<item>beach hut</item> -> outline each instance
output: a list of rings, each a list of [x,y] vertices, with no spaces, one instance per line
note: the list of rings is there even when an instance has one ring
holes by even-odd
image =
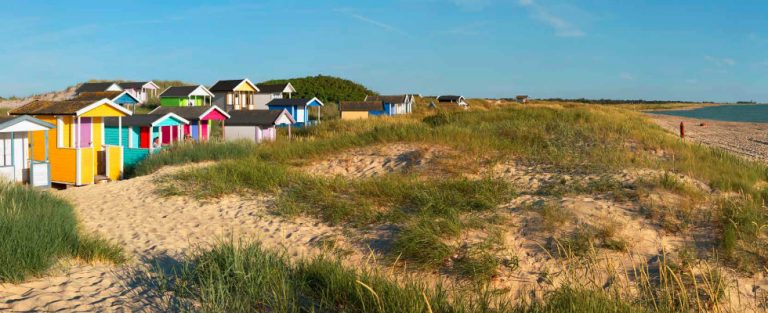
[[[115,103],[124,107],[131,108],[135,112],[135,107],[141,102],[137,98],[126,91],[106,91],[102,92],[83,92],[77,95],[71,100],[80,101],[97,101],[103,99],[110,99]]]
[[[123,149],[122,145],[109,145],[105,143],[103,119],[107,117],[117,117],[119,122],[123,117],[130,116],[131,112],[109,99],[102,99],[95,101],[77,101],[73,100],[61,101],[48,101],[38,100],[10,111],[9,115],[30,115],[55,126],[51,131],[52,138],[48,142],[47,148],[50,164],[50,180],[54,183],[79,186],[91,184],[104,180],[117,180],[123,175],[122,163]],[[34,161],[45,161],[46,145],[36,145],[31,148],[31,154]],[[31,134],[34,142],[44,142],[44,135],[40,132],[36,132]]]
[[[105,118],[105,143],[111,145],[118,145],[122,146],[124,151],[123,162],[124,169],[128,171],[154,151],[156,151],[164,145],[168,145],[185,140],[183,133],[184,126],[188,125],[189,121],[173,113],[160,114],[135,115],[123,118],[120,122],[117,118]]]
[[[173,107],[158,107],[148,114],[158,114],[162,115],[170,113],[173,113],[187,120],[189,124],[184,126],[182,132],[182,138],[189,138],[197,142],[206,141],[209,139],[211,128],[211,121],[224,121],[230,118],[230,115],[220,107],[214,105],[212,106]]]
[[[407,114],[412,112],[413,104],[415,100],[413,96],[405,94],[407,95],[398,95],[366,96],[365,101],[379,101],[383,103],[384,108],[381,114],[392,115]]]
[[[127,92],[139,101],[139,104],[143,104],[147,102],[151,97],[156,97],[160,87],[152,81],[145,81],[141,82],[123,82],[117,83],[123,90]]]
[[[275,99],[288,99],[292,98],[292,93],[298,92],[289,81],[285,83],[277,84],[258,84],[257,87],[259,90],[255,96],[255,105],[256,109],[268,109],[267,104],[271,101]]]
[[[2,157],[0,161],[0,177],[12,182],[28,183],[35,187],[50,187],[50,168],[48,160],[48,132],[54,125],[27,115],[21,116],[8,116],[0,117],[0,150]],[[29,154],[31,149],[36,146],[43,147],[37,161]],[[30,134],[37,134],[41,135],[30,137]]]
[[[207,88],[201,85],[195,86],[186,86],[170,87],[160,94],[160,102],[161,106],[174,107],[203,106],[209,106],[211,105],[214,94],[210,92]]]
[[[255,96],[259,89],[249,79],[238,79],[236,80],[221,80],[215,83],[210,89],[210,90],[214,95],[213,103],[229,112],[235,110],[252,110],[256,109],[255,104]]]
[[[289,135],[291,126],[296,122],[287,110],[250,110],[248,111],[236,111],[230,112],[231,118],[226,121],[224,133],[224,139],[230,141],[244,139],[259,143],[265,141],[272,141],[276,140],[277,134],[276,126],[281,125],[285,125],[289,127]]]
[[[295,120],[297,126],[306,126],[312,123],[319,122],[320,118],[320,108],[324,105],[318,98],[314,98],[310,99],[274,99],[267,104],[268,110],[287,110]],[[310,121],[309,116],[309,108],[317,106],[317,121]]]
[[[75,96],[85,92],[95,92],[118,91],[124,91],[117,83],[113,82],[98,82],[96,83],[84,83],[79,86],[75,91]]]
[[[437,97],[437,101],[440,103],[450,103],[455,104],[459,106],[465,107],[469,105],[468,104],[463,96],[449,95],[445,95]]]
[[[339,104],[340,116],[342,120],[351,120],[366,119],[372,116],[385,114],[385,105],[380,101],[360,101],[356,102],[344,101]]]

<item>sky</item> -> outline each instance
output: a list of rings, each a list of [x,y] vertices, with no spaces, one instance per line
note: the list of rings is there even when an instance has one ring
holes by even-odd
[[[768,1],[654,0],[617,1],[613,0],[429,0],[329,1],[313,0],[215,1],[171,0],[135,1],[30,1],[0,0],[0,96],[21,96],[61,89],[89,79],[119,79],[134,80],[169,79],[209,85],[220,79],[249,78],[254,81],[325,74],[351,79],[381,93],[459,94],[469,97],[513,97],[521,93],[536,97],[639,99],[707,101],[768,101]]]

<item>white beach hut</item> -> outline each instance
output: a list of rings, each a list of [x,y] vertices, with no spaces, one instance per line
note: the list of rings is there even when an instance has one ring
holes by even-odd
[[[48,131],[55,126],[30,116],[22,116],[8,116],[0,117],[0,178],[15,182],[28,183],[35,187],[50,187],[50,165],[48,161]],[[30,147],[34,145],[41,145],[45,147],[43,155],[30,156]],[[44,131],[44,142],[35,142],[31,139],[30,132]]]

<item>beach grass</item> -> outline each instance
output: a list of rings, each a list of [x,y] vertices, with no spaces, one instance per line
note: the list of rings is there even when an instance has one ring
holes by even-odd
[[[311,215],[329,223],[363,230],[382,225],[394,226],[393,241],[386,253],[391,261],[407,262],[410,268],[454,273],[472,282],[488,282],[501,262],[491,254],[477,253],[477,247],[461,247],[457,239],[470,230],[486,232],[493,226],[470,218],[475,213],[494,214],[520,193],[553,198],[584,194],[609,195],[618,201],[641,201],[650,193],[664,191],[681,198],[680,207],[649,208],[649,217],[660,216],[654,210],[686,219],[685,223],[708,227],[717,233],[713,237],[723,264],[753,273],[768,264],[766,241],[768,218],[762,205],[768,194],[762,186],[768,179],[768,171],[763,164],[747,160],[722,150],[680,140],[653,123],[640,113],[618,107],[553,103],[524,106],[501,106],[488,102],[479,109],[418,110],[412,116],[379,118],[365,121],[329,121],[314,127],[294,130],[294,139],[242,149],[235,144],[218,144],[196,160],[224,160],[211,166],[186,170],[165,178],[162,190],[166,194],[189,195],[202,199],[213,199],[237,192],[275,196],[274,213],[288,216]],[[382,176],[358,178],[307,174],[303,167],[313,162],[321,162],[349,149],[394,144],[411,143],[444,147],[458,153],[441,160],[442,171],[452,175],[431,175],[427,173],[394,173]],[[584,184],[564,183],[560,186],[545,186],[536,190],[519,190],[481,170],[515,162],[544,166],[559,173],[600,175],[599,179]],[[598,248],[624,252],[631,248],[626,239],[615,236],[616,230],[606,225],[585,225],[556,239],[563,259],[586,258]],[[562,289],[562,298],[592,308],[613,308],[631,313],[635,308],[608,294],[593,295],[582,289]],[[541,216],[543,230],[554,230],[570,218],[556,203],[529,208]],[[194,146],[181,146],[177,156],[153,156],[148,160],[147,173],[164,165],[185,163],[199,153]],[[643,177],[633,186],[624,186],[609,175],[628,169],[650,169],[662,174]],[[738,195],[727,202],[709,198],[679,179],[680,175],[700,180],[721,195]],[[573,311],[553,300],[546,303],[534,303],[524,309],[533,312]],[[712,214],[691,214],[690,207],[713,200]],[[216,150],[237,152],[214,156]],[[494,251],[491,243],[485,250]],[[663,297],[676,299],[664,292]]]
[[[158,284],[163,292],[171,292],[175,297],[166,298],[176,307],[188,310],[194,309],[204,312],[425,312],[508,312],[531,313],[566,312],[648,312],[645,308],[629,303],[617,295],[564,285],[542,299],[515,304],[504,296],[489,292],[486,285],[477,285],[467,292],[450,296],[447,288],[437,285],[429,286],[412,277],[395,278],[390,274],[370,269],[352,270],[336,260],[323,256],[293,261],[281,254],[266,250],[256,243],[236,243],[230,240],[221,242],[209,250],[199,250],[193,257],[184,261],[172,271],[156,269]]]
[[[77,222],[72,206],[65,201],[45,192],[14,184],[2,183],[0,189],[0,248],[0,282],[17,282],[42,274],[62,258],[76,258],[85,261],[106,261],[120,263],[126,259],[120,247],[92,235],[85,235],[78,229]]]

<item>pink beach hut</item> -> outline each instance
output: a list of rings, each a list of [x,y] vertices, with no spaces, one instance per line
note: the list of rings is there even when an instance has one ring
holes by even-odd
[[[169,126],[166,127],[169,129],[162,129],[163,136],[161,139],[164,144],[169,143],[175,138],[190,138],[197,142],[208,141],[211,131],[211,121],[224,121],[230,118],[229,114],[217,106],[211,106],[168,107],[159,107],[148,114],[163,114],[173,113],[189,121],[189,124],[180,129]],[[177,133],[181,131],[181,136]]]

